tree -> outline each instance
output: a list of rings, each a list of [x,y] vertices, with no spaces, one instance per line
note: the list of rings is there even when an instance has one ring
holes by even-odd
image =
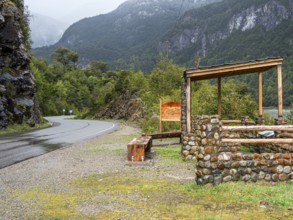
[[[93,61],[90,63],[90,69],[91,69],[102,72],[103,73],[107,71],[107,63],[102,61],[95,61],[97,60]]]
[[[78,54],[75,52],[67,48],[61,47],[60,48],[56,48],[53,53],[51,57],[54,63],[55,62],[60,63],[65,66],[68,67],[74,66],[75,67],[77,63],[78,59]]]
[[[154,96],[155,97],[160,98],[164,96],[168,96],[172,95],[175,90],[180,90],[181,86],[181,79],[183,72],[183,68],[176,65],[171,60],[166,57],[161,57],[161,59],[160,60],[156,66],[152,71],[149,78],[149,85],[150,89]]]

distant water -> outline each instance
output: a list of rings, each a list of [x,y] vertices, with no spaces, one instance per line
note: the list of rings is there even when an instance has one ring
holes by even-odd
[[[274,108],[264,108],[264,112],[270,113],[269,114],[270,116],[274,118],[277,118],[278,114],[278,109]],[[287,116],[290,112],[290,110],[288,109],[283,109],[283,117],[286,118],[287,118]]]

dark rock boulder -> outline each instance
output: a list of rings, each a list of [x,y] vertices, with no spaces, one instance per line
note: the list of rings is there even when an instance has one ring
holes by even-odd
[[[129,92],[127,92],[122,95],[116,100],[108,105],[106,108],[99,112],[96,116],[98,118],[104,118],[119,119],[132,120],[136,120],[144,117],[146,113],[143,106],[142,100],[138,98],[136,94],[135,93],[133,94]]]
[[[0,2],[0,129],[8,127],[9,124],[16,123],[21,124],[26,123],[33,126],[40,121],[39,109],[37,105],[35,85],[35,80],[33,74],[29,71],[30,57],[28,49],[26,45],[22,28],[25,24],[25,20],[24,16],[23,7],[18,7],[11,1],[5,0]],[[23,1],[18,1],[18,5],[23,6]]]

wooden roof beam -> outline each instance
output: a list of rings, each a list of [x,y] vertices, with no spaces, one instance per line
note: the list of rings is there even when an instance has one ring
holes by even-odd
[[[185,73],[187,78],[191,78],[193,80],[210,79],[212,78],[223,77],[252,73],[259,72],[263,72],[276,67],[277,66],[282,64],[283,58],[278,58],[272,59],[273,58],[265,60],[260,61],[248,62],[240,64],[228,64],[220,66],[210,67],[199,69],[194,69],[186,70]]]

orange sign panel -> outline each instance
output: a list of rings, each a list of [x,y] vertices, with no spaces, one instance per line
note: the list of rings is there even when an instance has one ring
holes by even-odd
[[[160,117],[161,121],[180,121],[181,117],[181,103],[179,102],[165,102],[167,103],[160,102]]]

